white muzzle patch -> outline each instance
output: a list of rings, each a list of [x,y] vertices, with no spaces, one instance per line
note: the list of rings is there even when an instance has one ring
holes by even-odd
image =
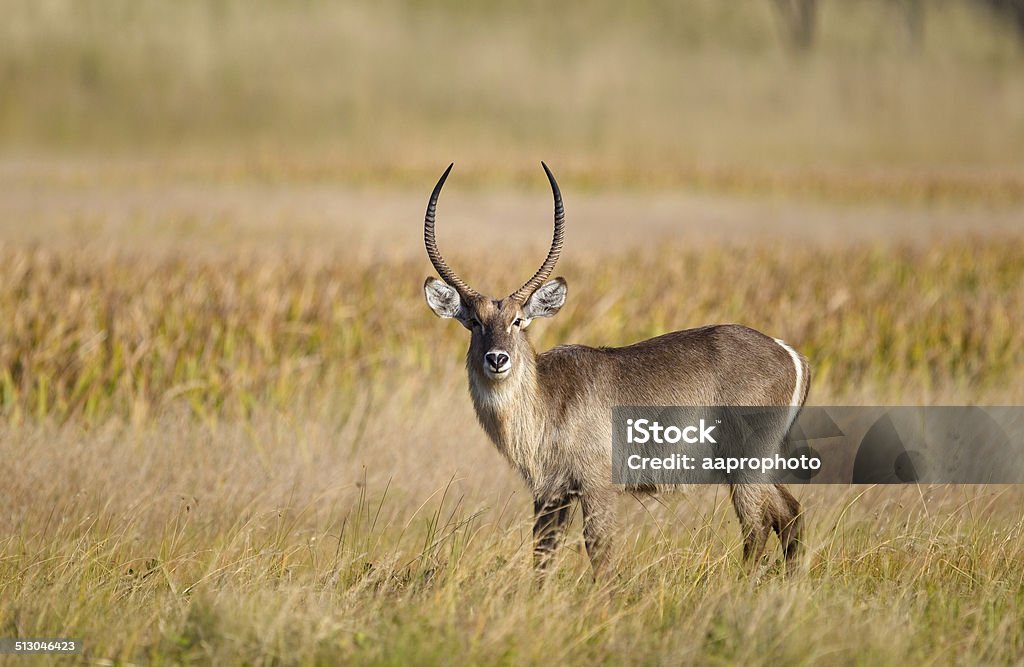
[[[507,377],[511,368],[511,357],[505,350],[495,349],[488,352],[484,355],[483,365],[483,369],[486,375],[493,379],[503,379]]]

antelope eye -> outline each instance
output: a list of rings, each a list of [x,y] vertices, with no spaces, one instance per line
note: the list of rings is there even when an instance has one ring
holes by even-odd
[[[522,323],[522,321],[520,318],[516,318],[513,323],[513,326],[519,327]]]
[[[474,317],[472,321],[473,326],[482,328],[482,324],[481,324],[480,320]]]

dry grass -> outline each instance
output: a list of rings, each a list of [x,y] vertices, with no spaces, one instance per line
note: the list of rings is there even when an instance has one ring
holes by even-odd
[[[1019,229],[1024,192],[1024,55],[1010,32],[969,1],[929,2],[925,40],[915,49],[894,2],[823,0],[820,41],[811,55],[796,59],[779,46],[767,0],[694,0],[684,3],[384,2],[207,2],[0,0],[0,458],[0,637],[79,636],[96,664],[538,664],[806,664],[1009,663],[1024,661],[1024,536],[1018,488],[800,488],[810,537],[802,574],[786,579],[771,562],[749,574],[739,563],[739,535],[723,489],[694,488],[670,502],[623,500],[622,555],[614,580],[592,584],[578,537],[564,551],[551,585],[538,590],[530,570],[530,498],[477,426],[465,387],[463,329],[434,319],[422,302],[421,218],[426,191],[447,159],[459,160],[458,181],[445,194],[441,243],[455,266],[484,291],[504,292],[536,265],[551,217],[537,159],[556,165],[573,222],[560,270],[571,284],[569,302],[556,319],[533,327],[539,349],[563,342],[618,344],[706,322],[739,321],[788,340],[811,358],[813,403],[1024,403],[1024,242]]]
[[[1019,75],[1024,57],[1012,31],[970,1],[927,2],[927,28],[921,48],[912,47],[897,2],[823,0],[818,47],[806,58],[793,58],[780,43],[769,0],[619,3],[611,0],[584,3],[425,3],[409,0],[343,3],[308,1],[301,10],[271,2],[164,3],[117,0],[93,6],[68,0],[3,0],[0,33],[0,143],[10,151],[200,157],[214,164],[206,173],[280,179],[313,178],[423,181],[440,160],[456,159],[484,179],[530,179],[541,157],[595,185],[623,182],[757,190],[776,188],[837,192],[884,188],[915,193],[962,189],[1020,193],[1024,130],[1024,80]],[[873,172],[898,171],[894,184]]]
[[[1016,663],[1024,650],[1022,629],[1024,536],[1017,518],[1022,497],[1016,488],[813,489],[800,491],[809,509],[809,551],[803,575],[784,580],[774,568],[749,578],[739,562],[738,535],[724,491],[689,489],[680,501],[645,511],[630,500],[621,539],[626,553],[614,582],[591,585],[578,537],[568,548],[553,584],[537,591],[529,567],[529,504],[504,466],[477,437],[447,439],[440,418],[425,411],[422,422],[371,434],[354,445],[328,427],[285,418],[261,418],[251,425],[207,428],[185,420],[164,419],[144,429],[4,428],[4,456],[16,468],[3,497],[4,537],[0,545],[0,614],[4,635],[83,637],[89,658],[165,663],[503,663],[705,663],[713,661],[771,664],[946,662]]]
[[[1016,662],[1024,653],[1020,621],[1024,586],[1018,566],[1024,552],[1016,488],[804,489],[811,535],[804,575],[785,581],[772,566],[752,579],[739,564],[738,535],[724,490],[694,489],[665,505],[624,500],[623,558],[615,581],[593,586],[579,543],[570,545],[552,586],[536,591],[529,569],[529,502],[516,479],[477,428],[464,387],[462,328],[434,320],[418,293],[426,262],[367,260],[338,251],[215,253],[191,259],[174,248],[99,250],[0,248],[0,368],[4,369],[0,454],[10,465],[0,504],[0,627],[6,636],[70,635],[85,638],[88,658],[135,662],[374,663],[504,663],[683,662],[791,663],[930,660]],[[1020,238],[1007,237],[909,247],[873,246],[823,250],[666,246],[657,252],[568,254],[562,267],[571,284],[571,301],[557,318],[539,327],[539,348],[566,340],[620,344],[671,328],[711,321],[742,320],[797,343],[817,367],[813,399],[864,402],[1019,401],[1024,348],[1018,331],[1024,252]],[[480,286],[506,283],[506,270],[452,253]]]
[[[139,423],[167,408],[185,404],[200,416],[245,417],[266,406],[285,410],[331,391],[353,397],[368,387],[388,387],[441,372],[453,379],[461,330],[432,324],[417,289],[425,272],[423,262],[361,260],[344,254],[256,252],[191,260],[172,251],[166,254],[0,248],[0,310],[9,314],[0,324],[0,408],[9,421],[83,418],[92,424],[117,415]],[[660,250],[566,260],[562,268],[574,290],[569,306],[541,332],[540,349],[565,341],[615,345],[706,322],[741,322],[795,341],[816,366],[816,399],[933,400],[936,395],[959,393],[973,397],[1000,391],[1018,381],[1024,348],[1018,329],[1024,279],[1024,244],[1012,238],[948,242],[925,248],[852,247],[828,250],[663,246]],[[496,285],[493,268],[467,260],[459,265],[482,284]],[[507,257],[511,266],[528,263]]]

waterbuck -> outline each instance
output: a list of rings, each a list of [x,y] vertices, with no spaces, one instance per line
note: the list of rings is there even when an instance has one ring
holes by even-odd
[[[548,255],[533,277],[504,299],[494,300],[475,291],[446,264],[434,237],[437,199],[453,165],[449,166],[432,190],[425,216],[424,237],[427,253],[441,280],[429,276],[423,285],[427,304],[438,317],[456,319],[471,332],[467,364],[470,391],[478,419],[493,443],[525,480],[534,498],[534,565],[543,572],[562,536],[572,503],[578,500],[582,509],[584,542],[596,575],[609,568],[617,491],[623,491],[611,481],[611,411],[617,405],[686,405],[791,406],[793,418],[806,399],[810,376],[807,360],[787,344],[741,325],[715,325],[673,332],[620,348],[563,345],[537,355],[525,332],[535,318],[555,316],[566,300],[567,282],[560,277],[548,281],[562,249],[565,217],[560,191],[552,172],[542,163],[554,195],[554,234]],[[800,504],[784,486],[772,484],[732,484],[731,498],[743,532],[745,561],[759,561],[771,531],[777,532],[788,568],[793,566],[799,550],[802,518]]]

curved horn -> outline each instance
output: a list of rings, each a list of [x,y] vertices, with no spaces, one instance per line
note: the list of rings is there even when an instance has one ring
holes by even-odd
[[[559,188],[552,173],[545,163],[541,162],[543,168],[549,180],[553,194],[554,202],[554,229],[552,243],[546,258],[541,266],[530,280],[512,294],[507,298],[517,301],[522,302],[527,298],[548,279],[559,257],[563,245],[565,213]]]
[[[426,210],[424,226],[424,242],[428,256],[438,274],[445,282],[453,287],[461,294],[466,297],[477,296],[476,292],[469,287],[446,263],[437,246],[435,235],[435,218],[437,201],[441,190],[455,163],[451,163],[435,185]]]

